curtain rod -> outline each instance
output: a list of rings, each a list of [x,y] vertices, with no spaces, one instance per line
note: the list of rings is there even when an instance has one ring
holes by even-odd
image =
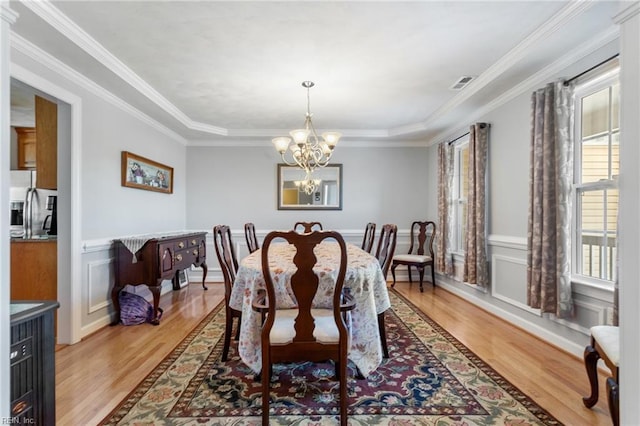
[[[584,71],[567,80],[564,81],[564,85],[567,86],[571,82],[588,73],[593,70],[610,61],[619,56],[619,54],[616,54],[612,56],[599,63]]]
[[[460,139],[461,139],[470,134],[470,132],[466,132],[466,133],[448,142],[448,144],[451,144],[455,142]]]

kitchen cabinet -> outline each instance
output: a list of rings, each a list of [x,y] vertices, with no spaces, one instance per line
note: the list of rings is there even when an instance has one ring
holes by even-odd
[[[36,142],[36,132],[35,128],[19,127],[14,127],[17,135],[17,168],[21,170],[30,170],[36,168],[36,155],[37,151]]]
[[[36,187],[45,189],[56,190],[57,186],[57,105],[56,104],[36,95],[35,100],[36,146],[37,159],[36,166],[37,174]]]
[[[54,301],[58,300],[57,293],[57,240],[15,239],[11,241],[10,265],[11,275],[10,283],[11,290],[10,297],[11,301],[45,300]]]

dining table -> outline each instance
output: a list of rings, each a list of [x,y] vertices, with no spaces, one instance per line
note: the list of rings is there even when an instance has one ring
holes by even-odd
[[[355,307],[351,312],[350,326],[351,330],[348,358],[358,369],[365,378],[381,364],[383,356],[378,325],[378,315],[390,307],[390,301],[385,277],[376,258],[356,245],[347,244],[347,267],[344,286],[355,300]],[[241,259],[229,303],[232,308],[242,311],[238,350],[241,360],[257,374],[262,368],[261,347],[262,314],[253,309],[252,304],[260,290],[265,289],[261,260],[262,248]],[[273,243],[269,251],[269,266],[273,279],[278,310],[295,308],[296,303],[291,287],[291,276],[297,271],[293,261],[296,247],[287,243]],[[319,278],[319,287],[313,302],[315,307],[330,307],[338,272],[340,248],[335,241],[325,241],[316,246],[314,250],[317,260],[314,271]]]

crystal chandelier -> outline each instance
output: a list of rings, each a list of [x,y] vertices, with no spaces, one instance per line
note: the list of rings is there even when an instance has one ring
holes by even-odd
[[[289,132],[291,138],[286,136],[273,138],[272,142],[286,164],[290,166],[297,166],[304,170],[306,174],[305,179],[301,181],[299,186],[305,193],[310,194],[316,190],[321,180],[312,178],[313,171],[317,168],[325,167],[329,162],[334,149],[341,136],[340,132],[324,132],[319,138],[312,122],[312,114],[310,111],[310,102],[309,89],[315,85],[312,81],[303,81],[301,85],[307,89],[307,110],[305,118],[305,125],[303,129],[297,129]],[[287,152],[291,155],[287,158]]]

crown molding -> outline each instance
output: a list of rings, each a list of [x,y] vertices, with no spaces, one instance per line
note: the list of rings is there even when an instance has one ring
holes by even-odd
[[[560,59],[554,62],[497,97],[490,102],[474,112],[473,116],[469,117],[469,123],[471,123],[493,110],[505,104],[520,95],[528,91],[534,90],[540,85],[548,82],[552,79],[560,72],[572,64],[592,53],[596,50],[615,40],[619,37],[619,27],[614,27],[603,32],[565,55]],[[452,129],[450,128],[438,134],[430,139],[428,144],[429,146],[443,141],[455,134],[460,132],[459,128]]]
[[[11,32],[10,37],[11,47],[75,84],[87,90],[105,101],[110,103],[183,145],[187,145],[187,140],[142,112],[111,93],[83,75],[57,59],[14,32]]]
[[[290,129],[287,130],[283,129],[230,129],[227,136],[238,137],[255,137],[259,138],[283,136],[289,133]],[[387,130],[381,129],[340,129],[343,138],[353,138],[357,137],[370,138],[385,138],[390,136]],[[316,133],[321,134],[324,130],[319,128]]]
[[[546,38],[564,26],[569,21],[593,6],[593,2],[570,2],[554,16],[548,20],[475,79],[463,90],[437,110],[422,122],[407,126],[391,129],[390,133],[398,135],[408,131],[417,131],[426,129],[434,121],[459,106],[486,86],[523,58],[536,43]]]
[[[427,141],[421,140],[417,141],[409,140],[351,140],[349,141],[341,141],[339,145],[340,150],[354,148],[363,148],[367,149],[372,148],[389,148],[412,147],[428,147]],[[191,140],[187,143],[189,147],[231,147],[235,148],[246,147],[259,147],[272,148],[271,142],[263,139],[248,139],[234,140],[230,139],[220,140],[211,140],[200,139],[196,140]]]
[[[617,24],[621,24],[630,19],[636,15],[640,14],[640,2],[638,1],[633,2],[627,7],[613,17],[613,21]]]
[[[223,128],[193,121],[139,76],[65,15],[48,0],[43,0],[35,2],[31,1],[23,2],[24,5],[67,38],[123,80],[181,123],[187,128],[214,134],[227,135],[227,130]]]
[[[0,5],[0,16],[2,19],[10,24],[14,24],[19,16],[19,14],[6,5],[4,3]]]

